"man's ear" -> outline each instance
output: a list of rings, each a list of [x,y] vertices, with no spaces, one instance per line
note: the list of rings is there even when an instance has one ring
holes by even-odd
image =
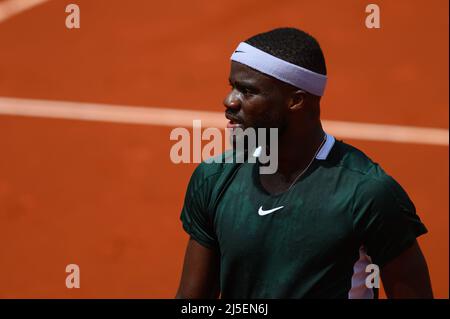
[[[305,106],[306,102],[307,94],[305,91],[301,90],[297,90],[293,92],[292,91],[290,99],[289,108],[292,111],[297,111],[301,109]]]

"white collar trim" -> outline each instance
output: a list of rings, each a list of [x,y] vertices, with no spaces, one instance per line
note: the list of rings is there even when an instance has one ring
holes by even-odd
[[[332,148],[335,143],[335,139],[334,136],[330,135],[331,134],[326,133],[326,140],[324,144],[321,148],[316,157],[316,159],[321,160],[326,160]]]

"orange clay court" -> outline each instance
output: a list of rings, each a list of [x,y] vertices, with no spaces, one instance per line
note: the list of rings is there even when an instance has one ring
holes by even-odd
[[[169,134],[176,125],[209,113],[187,113],[184,119],[172,110],[209,111],[217,118],[224,110],[222,101],[228,89],[229,58],[236,45],[248,36],[280,26],[294,26],[305,30],[317,38],[324,51],[328,68],[329,82],[322,104],[322,118],[330,123],[331,133],[362,150],[400,182],[412,199],[429,233],[418,239],[429,265],[435,298],[449,298],[449,287],[448,54],[448,0],[376,1],[381,10],[381,29],[367,29],[364,24],[367,1],[356,0],[276,1],[213,1],[135,0],[126,2],[106,0],[79,0],[81,29],[67,29],[65,25],[67,0],[1,0],[0,5],[0,243],[0,298],[174,298],[179,279],[187,237],[182,229],[179,216],[188,180],[196,164],[172,164],[169,155],[171,145]],[[173,125],[154,119],[147,123],[119,122],[54,116],[51,110],[40,116],[14,114],[14,101],[27,110],[36,110],[37,105],[70,102],[82,111],[92,104],[144,107],[158,116],[154,107],[170,110]],[[350,122],[364,132],[370,123],[406,128],[418,134],[395,141],[389,140],[392,132],[381,128],[367,135],[357,133],[338,135],[331,123]],[[72,262],[80,266],[81,289],[67,289],[65,267]]]

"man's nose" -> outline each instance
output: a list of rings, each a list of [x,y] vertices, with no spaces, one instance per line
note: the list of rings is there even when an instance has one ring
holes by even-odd
[[[240,107],[240,102],[233,90],[226,96],[226,97],[223,102],[223,103],[226,108],[235,109],[239,109]]]

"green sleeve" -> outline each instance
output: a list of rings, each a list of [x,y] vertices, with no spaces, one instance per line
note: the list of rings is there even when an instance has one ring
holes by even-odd
[[[202,163],[196,169],[192,175],[187,189],[183,206],[180,218],[182,222],[184,230],[195,240],[199,243],[208,248],[216,248],[218,244],[213,225],[213,221],[208,211],[208,206],[212,191],[214,177],[218,173],[208,174],[208,165],[214,165]]]
[[[416,213],[414,205],[404,190],[395,180],[388,176],[377,179],[368,179],[359,184],[356,189],[354,199],[353,214],[354,228],[366,249],[373,262],[381,268],[387,263],[399,255],[413,244],[418,236],[427,233],[427,230]]]

